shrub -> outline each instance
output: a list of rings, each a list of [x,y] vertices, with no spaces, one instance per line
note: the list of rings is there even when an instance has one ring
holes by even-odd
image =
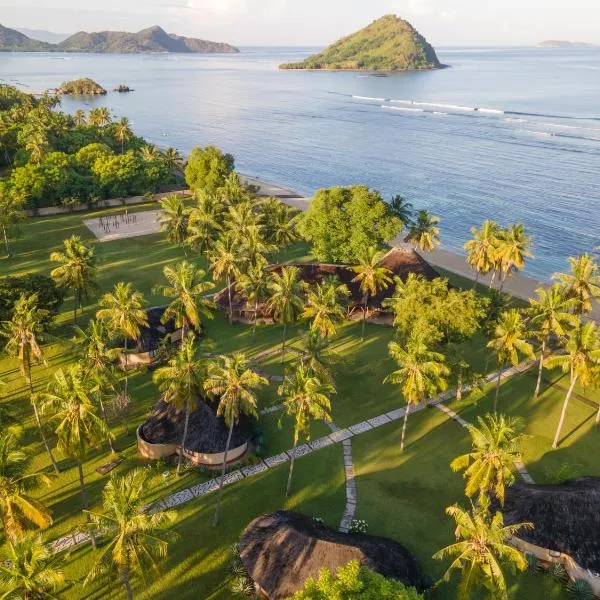
[[[9,321],[12,317],[12,312],[15,301],[24,293],[29,294],[38,293],[38,308],[48,311],[46,322],[50,322],[57,314],[64,299],[64,292],[58,288],[54,280],[50,277],[38,274],[28,274],[21,277],[6,277],[0,279],[0,321]]]
[[[368,530],[368,524],[366,520],[360,519],[353,519],[350,524],[349,531],[350,534],[367,534]]]
[[[581,579],[577,579],[567,585],[567,590],[570,596],[576,600],[594,600],[594,593],[590,584],[585,580]]]

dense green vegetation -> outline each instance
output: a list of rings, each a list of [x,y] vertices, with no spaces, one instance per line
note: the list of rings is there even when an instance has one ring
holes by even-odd
[[[409,23],[394,15],[386,15],[372,23],[363,29],[336,42],[320,53],[312,56],[301,62],[280,65],[282,69],[312,69],[390,71],[439,68],[441,65],[432,46]]]
[[[80,79],[64,82],[58,87],[57,92],[62,95],[104,95],[108,92],[95,81],[89,78]]]

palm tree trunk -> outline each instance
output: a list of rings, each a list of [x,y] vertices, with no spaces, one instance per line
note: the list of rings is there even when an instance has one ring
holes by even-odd
[[[181,334],[180,346],[184,345],[185,338],[187,331],[187,320],[184,316]]]
[[[477,287],[480,274],[479,270],[475,269],[474,269],[476,274],[472,288],[472,290],[475,290]]]
[[[401,437],[401,451],[404,451],[405,439],[407,424],[410,408],[410,404],[409,402],[406,406]]]
[[[498,271],[494,270],[492,276],[491,280],[490,281],[490,289],[493,289],[493,287],[497,272]]]
[[[178,477],[181,473],[181,470],[185,445],[187,438],[189,422],[190,414],[190,404],[189,399],[186,403],[186,414],[182,439],[177,468],[176,473]]]
[[[84,475],[81,461],[77,459],[77,464],[79,477],[79,481],[80,489],[82,497],[82,505],[84,510],[87,510],[89,504],[88,499],[87,491],[85,485],[84,479]]]
[[[130,577],[128,568],[121,568],[119,571],[119,578],[125,588],[126,592],[127,600],[133,600],[133,594],[131,586]]]
[[[290,466],[287,483],[286,492],[286,498],[288,498],[290,494],[292,478],[295,460],[295,452],[292,452]],[[294,433],[294,439],[293,450],[295,450],[297,446],[298,440],[298,434],[296,430]]]
[[[457,380],[456,398],[457,402],[462,400],[463,387],[462,382],[462,369],[459,373]]]
[[[233,430],[234,423],[232,418],[230,425],[223,461],[221,475],[219,483],[217,504],[214,517],[213,526],[216,527],[219,522],[220,507],[222,498],[222,492],[227,461],[227,458]]]
[[[502,274],[501,273],[499,292],[501,293],[503,292],[504,286],[508,277],[508,271]]]
[[[287,323],[284,322],[283,332],[282,341],[281,360],[281,364],[284,364],[285,351],[285,347],[287,328]]]
[[[101,411],[102,418],[108,432],[108,441],[110,449],[113,454],[117,453],[116,449],[115,449],[108,422],[104,405],[101,394],[99,396],[99,403]]]
[[[231,278],[228,274],[227,279],[228,292],[229,312],[229,318],[230,324],[232,321],[232,316],[233,318],[232,311],[232,301],[231,282]]]
[[[545,339],[542,343],[539,364],[538,374],[536,386],[534,394],[534,399],[538,397],[540,392],[542,378],[543,372],[544,361],[545,353],[546,343]]]
[[[599,402],[598,409],[598,410],[595,423],[596,423],[597,426],[600,426],[600,404]]]
[[[363,316],[361,334],[361,341],[364,341],[365,333],[366,318],[367,312],[367,306],[365,306],[365,308],[363,310]]]
[[[252,335],[254,338],[256,331],[258,314],[258,298],[255,303],[254,314],[254,323]]]
[[[502,373],[504,369],[504,363],[503,363],[498,370],[497,374],[496,385],[496,389],[495,393],[493,409],[494,409],[494,415],[498,414],[497,413],[497,406],[499,394],[500,385]]]
[[[570,398],[574,389],[578,376],[576,375],[571,378],[571,383],[568,391],[566,395],[557,429],[553,443],[553,447],[555,450],[558,446],[560,435],[564,422]]]
[[[125,384],[124,388],[125,396],[127,396],[128,388],[128,352],[127,354],[128,346],[128,341],[126,336],[125,335],[124,348],[125,372]]]
[[[3,231],[4,242],[5,246],[8,259],[12,256],[6,228],[5,226],[2,227]]]
[[[32,397],[31,401],[37,425],[41,435],[42,440],[46,450],[56,474],[60,474],[60,470],[57,464],[49,445],[43,429],[39,412],[35,403]],[[33,396],[34,391],[31,372],[31,365],[27,365],[27,371],[28,381],[30,392]]]

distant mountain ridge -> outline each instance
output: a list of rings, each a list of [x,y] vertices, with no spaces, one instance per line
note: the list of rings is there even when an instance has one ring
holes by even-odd
[[[574,42],[563,40],[546,40],[537,44],[537,48],[595,48],[600,46],[590,43],[578,42]]]
[[[74,34],[58,44],[53,44],[32,39],[18,31],[4,27],[0,24],[0,50],[7,51],[24,51],[28,52],[43,51],[97,53],[236,53],[240,51],[232,45],[170,34],[158,26],[151,27],[135,33],[126,32],[106,31],[87,33],[82,31]]]
[[[68,38],[72,34],[66,33],[57,33],[45,30],[22,28],[15,28],[15,30],[25,35],[30,39],[48,43],[57,44]]]

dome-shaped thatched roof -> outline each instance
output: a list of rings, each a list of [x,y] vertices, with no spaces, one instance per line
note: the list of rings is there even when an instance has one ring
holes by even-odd
[[[342,534],[308,517],[294,512],[280,511],[259,517],[249,524],[242,535],[239,545],[240,556],[250,576],[270,600],[281,600],[289,597],[302,588],[309,577],[317,578],[321,569],[326,568],[334,572],[340,567],[354,560],[388,578],[395,578],[407,585],[422,590],[423,580],[420,566],[408,551],[400,544],[390,539],[367,535]]]
[[[197,402],[197,408],[190,416],[186,445],[186,450],[199,453],[217,453],[224,452],[228,434],[228,429],[223,418],[216,416],[217,403],[199,398]],[[153,413],[141,427],[139,433],[144,440],[152,444],[179,444],[182,438],[185,419],[185,412],[176,410],[173,405],[159,401]],[[235,448],[247,442],[251,436],[252,428],[252,419],[243,415],[233,430],[230,448]]]
[[[600,571],[600,478],[592,477],[583,477],[556,485],[538,485],[518,483],[507,489],[504,509],[505,521],[509,523],[530,522],[534,524],[535,529],[518,532],[519,537],[540,547],[562,552],[569,555],[585,568]]]

